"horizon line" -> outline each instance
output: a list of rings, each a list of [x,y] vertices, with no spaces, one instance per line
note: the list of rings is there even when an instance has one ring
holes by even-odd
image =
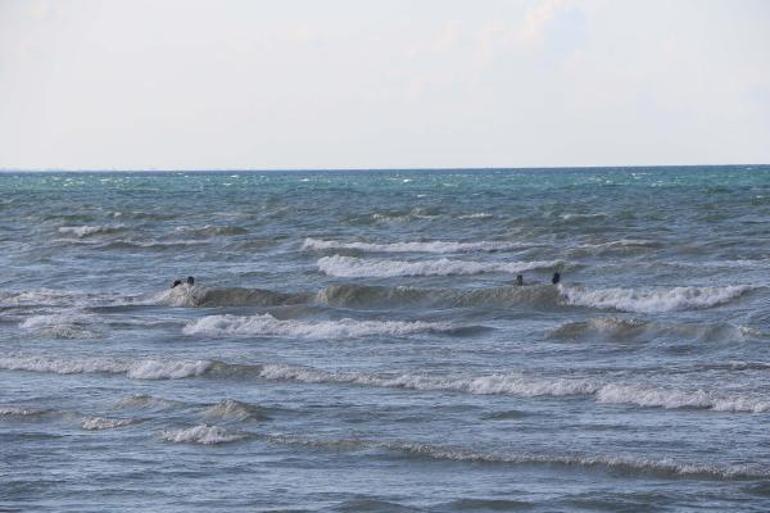
[[[158,172],[162,173],[185,172],[307,172],[329,171],[336,172],[342,171],[355,172],[378,171],[475,171],[538,170],[583,169],[614,169],[623,168],[627,169],[650,168],[713,167],[761,167],[770,166],[770,163],[730,163],[728,164],[656,164],[646,165],[642,164],[622,165],[578,165],[556,166],[495,166],[473,167],[352,167],[288,168],[136,168],[29,168],[16,167],[0,168],[0,173],[26,172],[39,173],[51,172],[92,173],[127,172]]]

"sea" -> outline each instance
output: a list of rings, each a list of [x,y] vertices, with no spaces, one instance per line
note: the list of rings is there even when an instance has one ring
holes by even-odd
[[[0,512],[635,512],[770,512],[770,166],[452,170],[131,172],[0,172]]]

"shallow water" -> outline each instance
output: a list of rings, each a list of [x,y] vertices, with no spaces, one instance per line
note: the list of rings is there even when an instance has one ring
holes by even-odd
[[[770,166],[739,167],[457,171],[136,173],[0,173],[0,508],[5,510],[70,511],[697,511],[767,511],[770,507],[770,349]],[[172,280],[194,274],[197,284],[168,289]],[[562,284],[549,284],[554,271],[562,273]],[[526,286],[511,285],[520,272]]]

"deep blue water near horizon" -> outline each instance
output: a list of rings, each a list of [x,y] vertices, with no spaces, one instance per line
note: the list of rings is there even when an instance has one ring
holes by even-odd
[[[221,172],[0,173],[0,511],[296,511],[321,512],[618,511],[766,511],[770,509],[770,273],[770,166],[505,170]],[[168,287],[192,274],[196,284]],[[513,285],[516,274],[522,274],[525,286]],[[557,270],[563,282],[549,283]]]

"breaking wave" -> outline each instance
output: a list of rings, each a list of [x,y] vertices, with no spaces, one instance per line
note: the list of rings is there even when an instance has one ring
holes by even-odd
[[[645,407],[656,407],[669,409],[694,408],[723,412],[746,413],[761,413],[770,411],[770,402],[766,398],[706,391],[698,389],[686,390],[638,384],[608,383],[592,379],[573,377],[539,377],[517,373],[497,374],[482,376],[441,376],[418,373],[388,373],[380,374],[350,371],[330,371],[308,367],[279,364],[260,364],[242,365],[211,361],[173,361],[143,360],[132,362],[121,362],[96,358],[64,361],[25,357],[8,357],[0,359],[0,368],[6,369],[65,374],[82,373],[104,373],[123,374],[134,379],[177,379],[211,374],[234,377],[249,377],[271,381],[284,381],[313,384],[342,384],[423,391],[440,391],[484,395],[506,395],[518,397],[554,397],[577,396],[590,397],[600,403],[611,404],[628,404]],[[256,414],[250,405],[233,401],[224,401],[206,410],[211,414],[223,418],[230,415]],[[142,407],[145,401],[153,401],[149,396],[136,396],[134,407]]]
[[[0,358],[0,368],[8,370],[65,374],[101,373],[116,374],[125,374],[128,378],[153,380],[162,379],[177,379],[202,375],[211,369],[214,363],[206,360],[190,361],[176,361],[147,359],[147,360],[130,361],[108,358],[94,358],[64,359],[45,357],[19,356],[8,356]]]
[[[172,306],[197,307],[238,306],[273,306],[302,303],[310,299],[313,295],[298,293],[284,293],[261,289],[235,288],[209,288],[198,286],[192,286],[183,285],[168,289],[152,296],[151,301]]]
[[[190,443],[206,445],[210,445],[233,442],[244,439],[248,436],[244,433],[229,431],[221,426],[210,426],[206,424],[196,426],[184,429],[172,430],[165,430],[160,433],[160,436],[163,440],[176,443]]]
[[[86,417],[82,419],[80,425],[83,430],[101,430],[112,429],[127,426],[132,424],[139,423],[139,419],[123,418],[109,418],[95,416],[91,417]]]
[[[679,310],[700,309],[719,305],[741,296],[753,288],[748,286],[679,287],[655,289],[630,289],[616,288],[591,290],[579,287],[559,285],[559,290],[564,303],[572,305],[641,313],[655,313]]]
[[[441,391],[462,392],[480,395],[511,395],[525,397],[582,395],[594,393],[599,386],[590,381],[579,379],[554,379],[550,380],[525,377],[519,374],[495,375],[476,377],[445,377],[420,374],[409,374],[381,375],[356,372],[334,372],[304,367],[276,364],[264,364],[258,373],[259,377],[266,379],[296,381],[306,383],[340,383],[389,388],[400,388],[427,391]]]
[[[108,304],[130,300],[131,298],[117,294],[105,293],[95,294],[83,292],[47,289],[40,289],[36,290],[16,291],[0,291],[0,306],[10,306],[14,307],[29,306],[78,306]]]
[[[447,323],[415,321],[359,321],[347,318],[333,321],[319,321],[311,322],[292,320],[279,320],[269,314],[251,316],[219,315],[207,316],[192,322],[183,328],[184,333],[190,335],[204,334],[209,335],[270,336],[289,336],[309,338],[349,338],[377,335],[386,335],[401,336],[422,333],[432,333],[451,332],[458,329]]]
[[[29,317],[22,322],[19,326],[24,329],[28,329],[41,334],[57,338],[68,339],[80,339],[95,338],[101,336],[100,330],[95,328],[96,320],[96,316],[92,315],[72,312],[74,313],[58,314],[36,315]]]
[[[302,250],[317,250],[346,249],[373,252],[395,252],[455,253],[479,251],[486,252],[504,251],[519,248],[520,246],[511,242],[499,241],[490,241],[468,242],[444,241],[406,242],[386,243],[350,242],[331,240],[322,240],[311,238],[306,238],[302,246]]]
[[[58,232],[62,234],[74,235],[78,238],[84,238],[99,234],[106,234],[119,232],[125,229],[125,225],[84,225],[82,226],[63,226],[58,228]]]
[[[0,405],[0,417],[7,416],[30,417],[42,415],[48,413],[48,410],[12,405]]]
[[[317,263],[319,270],[327,275],[341,277],[392,277],[401,276],[464,275],[496,272],[513,274],[536,269],[552,269],[564,267],[565,262],[559,260],[522,262],[483,262],[445,259],[412,262],[396,260],[371,260],[338,255],[319,258]]]
[[[596,400],[602,403],[621,404],[631,404],[646,407],[659,407],[667,409],[692,408],[713,410],[721,412],[732,412],[761,413],[770,411],[770,400],[760,398],[741,396],[721,396],[701,390],[688,391],[633,385],[608,384],[603,386],[596,392]]]

